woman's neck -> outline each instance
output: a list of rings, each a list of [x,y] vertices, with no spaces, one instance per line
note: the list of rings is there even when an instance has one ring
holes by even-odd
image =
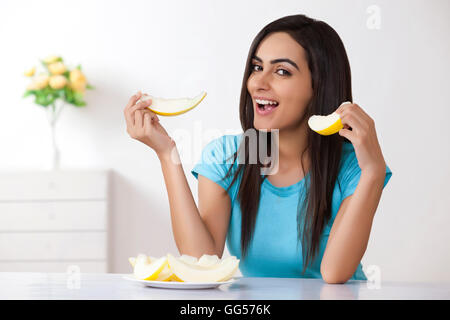
[[[309,157],[307,152],[303,153],[306,148],[307,144],[307,133],[308,128],[306,122],[293,130],[289,129],[279,130],[279,152],[278,150],[279,158],[279,166],[278,170],[280,173],[287,172],[294,170],[297,170],[297,168],[302,168],[301,158],[302,154],[303,154],[303,158],[304,174],[309,170]]]

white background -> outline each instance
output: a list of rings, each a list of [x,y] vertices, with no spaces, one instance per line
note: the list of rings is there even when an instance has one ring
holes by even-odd
[[[354,100],[374,119],[385,159],[394,174],[384,191],[375,218],[363,265],[375,265],[380,268],[382,281],[450,281],[450,200],[449,91],[449,49],[450,5],[449,1],[233,1],[47,1],[0,1],[0,170],[45,169],[49,167],[51,146],[49,125],[43,108],[33,104],[32,98],[23,99],[22,95],[28,82],[22,72],[50,54],[60,54],[71,68],[81,63],[89,81],[96,89],[87,93],[87,108],[66,107],[57,125],[57,141],[62,153],[62,168],[108,168],[113,170],[111,197],[112,210],[111,245],[113,249],[110,263],[112,272],[131,272],[127,258],[141,252],[157,256],[169,252],[178,253],[172,235],[168,200],[160,166],[154,151],[127,136],[123,110],[130,96],[138,90],[164,97],[193,96],[204,89],[209,95],[195,110],[178,117],[160,117],[161,123],[186,151],[182,154],[183,166],[194,196],[197,201],[197,182],[190,171],[200,156],[201,148],[214,137],[240,131],[238,103],[245,62],[251,42],[258,31],[271,21],[287,15],[302,13],[326,22],[338,32],[344,42],[351,63]],[[372,14],[366,10],[374,4],[380,9],[380,29],[371,29],[366,25]]]

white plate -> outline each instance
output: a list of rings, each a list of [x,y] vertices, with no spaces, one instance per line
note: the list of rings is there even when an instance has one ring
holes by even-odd
[[[188,282],[166,281],[159,281],[141,280],[137,279],[132,275],[123,276],[124,279],[131,281],[140,283],[146,286],[159,288],[180,289],[200,289],[215,288],[221,285],[225,284],[229,284],[235,282],[235,279],[231,279],[227,281],[219,282]]]

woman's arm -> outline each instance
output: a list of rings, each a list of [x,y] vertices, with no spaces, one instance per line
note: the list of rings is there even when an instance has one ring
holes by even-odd
[[[175,147],[172,154],[174,159],[168,155],[158,154],[160,160],[169,199],[172,227],[176,244],[181,254],[187,254],[192,256],[199,257],[204,254],[216,255],[221,259],[223,252],[229,223],[231,208],[231,201],[229,196],[222,187],[209,179],[200,175],[198,178],[198,195],[199,199],[198,208],[195,203],[183,170],[177,149]]]
[[[366,250],[374,216],[381,196],[385,177],[385,171],[379,173],[375,172],[362,172],[359,182],[353,195],[350,196],[343,200],[332,227],[330,233],[326,248],[321,263],[321,273],[324,280],[328,283],[345,283],[355,272]]]
[[[321,273],[324,280],[329,283],[344,283],[353,275],[366,249],[374,216],[382,193],[386,172],[386,165],[377,137],[374,120],[357,104],[346,104],[340,106],[336,111],[340,116],[344,128],[339,131],[340,135],[350,140],[354,147],[361,173],[360,179],[353,195],[343,200],[332,227],[321,264]]]

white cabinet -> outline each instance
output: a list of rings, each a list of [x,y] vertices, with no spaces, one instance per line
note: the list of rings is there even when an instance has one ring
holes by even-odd
[[[108,272],[108,196],[109,172],[105,170],[64,170],[56,171],[0,172],[0,271],[64,272],[72,265],[79,266],[81,272]]]

